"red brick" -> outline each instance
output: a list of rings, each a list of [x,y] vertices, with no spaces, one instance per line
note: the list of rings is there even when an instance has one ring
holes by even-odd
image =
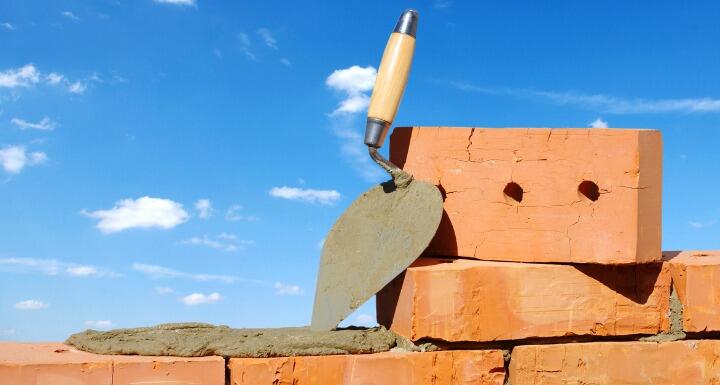
[[[221,357],[203,357],[193,358],[109,355],[99,355],[83,352],[61,343],[0,343],[0,385],[160,385],[225,385],[225,360]]]
[[[660,343],[650,342],[605,342],[518,346],[513,349],[509,369],[509,377],[512,385],[689,385],[720,385],[720,340],[702,340],[700,341],[680,341]]]
[[[669,267],[672,275],[672,280],[683,308],[683,330],[687,332],[720,331],[720,251],[685,251],[683,252],[664,252],[664,259]]]
[[[418,353],[392,352],[362,355],[315,356],[276,358],[233,358],[229,362],[231,385],[419,385],[503,385],[505,377],[505,372],[502,352],[498,350],[467,350]]]
[[[446,197],[444,204],[445,213],[437,234],[427,251],[429,256],[461,256],[487,260],[578,263],[623,264],[659,261],[661,257],[661,221],[662,145],[660,132],[651,130],[589,129],[509,129],[417,127],[395,129],[391,138],[390,159],[418,178],[440,186]],[[600,192],[598,200],[593,201],[578,191],[583,181],[595,183]],[[521,202],[517,202],[503,192],[510,182],[518,184],[524,191]]]
[[[667,314],[669,302],[670,282],[669,273],[659,264],[622,266],[538,264],[471,260],[439,260],[423,258],[382,290],[377,296],[378,321],[395,332],[413,340],[434,339],[454,342],[463,341],[476,342],[576,335],[612,336],[638,334],[655,334],[668,328]]]

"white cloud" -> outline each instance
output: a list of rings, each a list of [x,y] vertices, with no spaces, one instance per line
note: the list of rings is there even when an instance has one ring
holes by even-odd
[[[82,94],[86,91],[87,87],[87,85],[83,82],[78,80],[68,85],[68,91],[72,93],[78,94]]]
[[[81,19],[70,11],[64,11],[60,13],[62,16],[75,21],[79,21]]]
[[[106,210],[100,210],[89,212],[84,210],[80,212],[90,218],[99,219],[96,227],[104,233],[113,233],[133,228],[151,228],[170,229],[187,221],[189,217],[188,213],[183,209],[183,205],[168,199],[156,198],[145,196],[135,200],[131,199],[126,199],[118,201],[112,209]]]
[[[0,271],[6,271],[18,273],[37,273],[54,276],[57,275],[65,275],[73,277],[93,277],[97,278],[104,277],[116,277],[120,276],[119,274],[93,266],[81,265],[50,259],[20,258],[2,258],[0,261]]]
[[[283,186],[284,187],[273,187],[269,192],[270,196],[285,199],[310,203],[331,204],[337,201],[341,198],[341,194],[334,190],[323,190],[307,189]]]
[[[209,218],[212,214],[213,209],[212,208],[212,204],[210,200],[208,199],[198,199],[200,200],[196,201],[194,206],[197,211],[200,218],[205,219]]]
[[[58,126],[57,122],[52,121],[51,119],[46,116],[39,121],[40,122],[34,123],[18,118],[11,119],[11,123],[15,125],[24,130],[27,129],[32,129],[48,131],[54,130]]]
[[[237,37],[240,43],[240,47],[242,52],[251,60],[256,61],[258,60],[256,55],[250,50],[251,44],[250,37],[246,33],[242,32],[237,34]]]
[[[0,72],[0,87],[12,88],[19,87],[28,87],[37,83],[40,81],[40,74],[34,65],[28,64],[19,68],[6,70]]]
[[[247,280],[236,277],[223,275],[199,274],[183,272],[168,268],[163,266],[136,263],[132,264],[132,268],[137,271],[144,274],[153,279],[174,278],[186,279],[203,282],[214,281],[226,283],[231,283],[239,281],[248,281],[253,282],[253,280]]]
[[[372,66],[362,67],[354,65],[351,67],[334,71],[326,80],[326,85],[334,90],[344,93],[345,97],[331,115],[335,115],[343,113],[347,113],[351,114],[363,111],[367,108],[369,101],[369,97],[366,93],[372,90],[374,85],[377,73],[376,69]]]
[[[280,61],[282,64],[288,67],[292,67],[292,64],[289,59],[285,58],[281,58]]]
[[[273,35],[272,35],[271,31],[266,28],[261,28],[257,30],[258,35],[260,36],[264,43],[264,44],[270,48],[277,50],[278,49],[277,42]]]
[[[191,306],[201,304],[211,304],[219,301],[223,298],[219,293],[215,292],[210,294],[196,293],[191,294],[181,298],[180,300],[187,305]]]
[[[25,147],[20,145],[12,145],[0,149],[0,162],[5,172],[12,174],[18,174],[27,166],[31,166],[44,163],[47,159],[47,155],[42,152],[34,152],[28,153]]]
[[[316,245],[316,246],[318,249],[322,249],[324,247],[325,239],[325,238],[321,239]]]
[[[6,29],[9,30],[13,31],[17,29],[15,26],[8,22],[2,22],[0,25],[1,26]]]
[[[75,266],[71,267],[68,267],[66,270],[67,273],[72,276],[83,277],[98,276],[102,273],[96,268],[91,266]]]
[[[356,321],[359,326],[364,326],[368,327],[377,325],[376,319],[374,316],[367,314],[361,314],[356,317]]]
[[[165,4],[169,4],[183,6],[196,6],[196,0],[153,0],[157,3]]]
[[[174,291],[172,288],[168,287],[156,287],[155,290],[156,293],[160,295],[165,295],[174,293]]]
[[[193,237],[182,241],[183,244],[195,245],[199,245],[228,252],[234,252],[245,248],[249,245],[254,244],[254,241],[250,240],[240,240],[233,234],[221,233],[213,239],[205,235],[201,237]],[[218,239],[222,240],[224,241],[219,241]]]
[[[434,8],[439,9],[443,9],[451,7],[453,5],[453,1],[449,0],[435,0],[433,3]]]
[[[530,97],[543,98],[560,105],[575,105],[586,109],[615,114],[637,114],[670,113],[676,112],[685,113],[720,112],[720,99],[706,98],[653,99],[633,98],[624,98],[601,94],[587,94],[570,91],[563,92],[525,89],[499,88],[491,88],[481,87],[462,82],[450,82],[452,86],[463,91],[478,92],[495,95],[506,95],[525,98]]]
[[[588,124],[589,127],[594,128],[608,128],[608,123],[601,118],[598,118]]]
[[[244,209],[242,205],[234,204],[228,208],[225,215],[225,219],[232,222],[243,221],[256,221],[260,219],[257,216],[251,215],[241,215],[240,212]]]
[[[275,282],[274,286],[277,295],[290,295],[294,296],[301,295],[305,292],[297,285],[291,285],[279,282]]]
[[[326,80],[326,86],[345,95],[344,98],[333,112],[329,114],[332,132],[339,140],[341,154],[355,170],[361,174],[363,178],[369,182],[377,182],[388,176],[369,157],[362,135],[357,128],[362,125],[356,119],[357,113],[364,111],[367,107],[370,99],[368,92],[372,90],[375,82],[376,70],[373,66],[363,67],[355,65],[348,68],[334,71]]]
[[[711,220],[707,221],[689,221],[688,224],[692,227],[696,229],[701,229],[711,227],[715,225],[718,221],[716,220]]]
[[[48,304],[45,303],[41,301],[34,299],[31,299],[19,302],[14,305],[14,308],[21,310],[37,310],[44,309],[48,307]]]
[[[90,320],[92,321],[87,321],[86,320],[85,325],[91,328],[102,330],[110,329],[113,325],[112,321],[108,320]]]
[[[54,72],[49,74],[46,77],[46,81],[51,85],[56,85],[63,81],[65,77],[61,74],[55,73]]]

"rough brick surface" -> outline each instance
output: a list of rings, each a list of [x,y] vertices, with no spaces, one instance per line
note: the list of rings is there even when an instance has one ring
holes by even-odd
[[[28,343],[0,343],[0,385],[40,385],[51,384],[63,385],[67,384],[76,385],[112,385],[112,360],[107,357],[81,352],[59,343],[32,344]]]
[[[687,332],[720,331],[720,251],[686,251],[682,252],[665,252],[663,256],[671,271],[673,283],[683,308],[683,330]]]
[[[206,357],[192,358],[170,357],[120,356],[98,355],[79,351],[69,346],[58,343],[35,344],[31,343],[0,343],[0,385],[160,385],[225,385],[225,360],[221,357]]]
[[[611,336],[641,334],[654,334],[668,329],[667,313],[669,302],[670,282],[669,273],[659,263],[653,264],[621,266],[581,265],[560,265],[469,260],[445,260],[422,258],[377,294],[377,311],[379,323],[412,340],[433,339],[455,342],[462,341],[487,341],[577,335],[592,335]]]
[[[391,352],[363,355],[315,356],[278,358],[233,358],[229,362],[231,385],[419,385],[502,385],[505,378],[502,352],[498,350],[469,350],[417,353]]]
[[[417,127],[395,129],[391,138],[390,159],[417,178],[440,186],[445,196],[445,213],[437,234],[427,251],[430,256],[463,256],[486,260],[620,264],[658,261],[661,257],[661,180],[662,145],[660,132],[651,130],[587,129],[502,129]],[[590,199],[594,196],[592,182],[600,196],[594,201]],[[520,197],[517,185],[523,192],[520,202],[510,196]]]
[[[681,341],[660,343],[648,342],[606,342],[547,345],[518,346],[513,349],[509,369],[509,375],[512,385],[621,385],[720,385],[720,340],[702,340],[700,341]]]

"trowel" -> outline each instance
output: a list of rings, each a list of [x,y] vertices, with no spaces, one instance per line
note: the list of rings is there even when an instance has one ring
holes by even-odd
[[[414,51],[419,14],[414,10],[406,10],[400,17],[387,43],[379,68],[369,106],[364,142],[368,147],[370,157],[391,176],[391,180],[371,188],[354,201],[333,226],[325,240],[321,256],[311,329],[321,331],[335,329],[339,323],[401,273],[424,251],[437,231],[443,211],[443,200],[439,189],[432,184],[416,180],[378,153],[394,119],[406,85]]]

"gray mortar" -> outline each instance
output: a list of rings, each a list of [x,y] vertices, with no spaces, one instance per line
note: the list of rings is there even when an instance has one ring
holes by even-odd
[[[244,329],[237,329],[200,323],[177,323],[130,329],[119,329],[102,332],[90,330],[74,334],[67,339],[66,343],[84,351],[100,354],[118,354],[191,357],[217,355],[225,357],[272,357],[372,353],[388,351],[396,347],[409,351],[419,351],[424,349],[382,327],[362,329],[358,328],[337,330],[328,332],[317,332],[304,328]]]
[[[670,330],[666,332],[660,333],[653,336],[639,338],[640,341],[653,342],[666,342],[680,340],[686,338],[686,334],[683,330],[683,311],[682,304],[678,296],[674,285],[672,285],[670,295],[668,316],[670,323]]]

